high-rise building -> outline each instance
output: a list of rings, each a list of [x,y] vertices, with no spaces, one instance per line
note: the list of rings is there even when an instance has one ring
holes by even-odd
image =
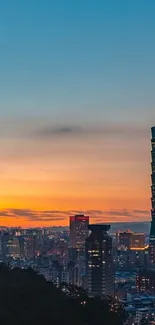
[[[85,268],[86,264],[85,259],[86,258],[85,253],[85,246],[86,238],[88,237],[89,233],[88,227],[89,223],[89,216],[81,215],[70,216],[70,250],[69,248],[70,255],[70,259],[74,264],[74,268],[76,271],[76,285],[81,286],[83,282],[84,282],[86,269]]]
[[[34,258],[36,254],[36,236],[25,236],[24,243],[24,253],[26,258],[29,259]]]
[[[8,243],[10,239],[10,235],[9,232],[3,232],[1,235],[1,254],[4,261],[6,257],[7,258],[9,254],[9,248]]]
[[[150,245],[149,251],[150,259],[151,264],[155,264],[155,125],[151,130],[152,136],[151,143],[152,149],[151,153],[152,159],[151,167],[152,171],[151,178],[151,191],[152,195],[151,202],[152,207],[151,208],[151,217],[152,217],[150,235],[150,241],[149,245]]]
[[[18,239],[19,239],[20,253],[20,257],[23,258],[25,257],[25,254],[24,247],[25,249],[24,244],[24,236],[19,236]]]
[[[129,249],[130,247],[132,232],[129,230],[125,231],[116,233],[117,242],[117,246],[125,250]]]
[[[114,284],[115,280],[114,275],[114,266],[112,252],[112,240],[111,236],[106,232],[110,229],[110,225],[89,225],[89,229],[91,232],[89,236],[86,240],[86,261],[87,279],[87,283],[88,295],[93,297],[94,296],[103,296],[105,295],[114,296]]]
[[[117,248],[121,250],[125,250],[134,249],[145,249],[145,235],[144,233],[132,232],[130,230],[126,230],[128,231],[118,232],[116,233],[117,243]]]
[[[85,247],[85,241],[88,236],[89,232],[88,230],[89,220],[89,216],[80,215],[70,216],[70,247],[78,249],[78,248],[82,248]]]
[[[146,266],[146,263],[148,254],[148,245],[145,244],[145,234],[143,233],[134,232],[128,231],[124,231],[126,232],[120,232],[116,233],[117,243],[117,253],[116,264],[118,268],[118,269],[131,270],[137,267],[142,267]]]
[[[145,250],[146,247],[145,242],[145,234],[143,233],[139,233],[136,232],[132,233],[130,241],[130,250]]]
[[[7,246],[8,246],[8,253],[7,257],[18,258],[20,257],[20,247],[19,238],[15,236],[10,236],[10,238],[9,238]]]
[[[138,293],[142,293],[142,292],[154,294],[155,292],[155,270],[149,269],[140,269],[136,277],[136,285],[137,291]]]

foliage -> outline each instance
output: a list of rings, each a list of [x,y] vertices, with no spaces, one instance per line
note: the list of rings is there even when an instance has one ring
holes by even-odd
[[[31,269],[24,270],[17,268],[11,269],[4,265],[0,265],[0,323],[6,325],[10,324],[23,325],[29,324],[30,325],[39,325],[43,324],[48,325],[59,325],[63,324],[72,325],[70,324],[79,325],[89,325],[100,324],[105,325],[109,324],[113,325],[123,325],[124,315],[121,309],[115,308],[117,304],[114,305],[114,301],[109,298],[102,299],[96,298],[88,298],[84,290],[78,288],[73,286],[68,286],[68,292],[64,293],[61,286],[58,290],[51,282],[47,282],[44,277],[39,275]]]

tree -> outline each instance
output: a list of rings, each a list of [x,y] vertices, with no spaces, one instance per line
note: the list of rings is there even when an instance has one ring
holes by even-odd
[[[1,324],[10,325],[28,325],[39,325],[43,324],[48,325],[60,325],[64,324],[71,325],[89,325],[100,324],[105,325],[109,324],[114,325],[122,325],[123,323],[120,313],[116,310],[111,309],[111,299],[88,298],[85,291],[74,286],[68,286],[68,293],[63,292],[62,288],[56,288],[51,282],[47,282],[44,277],[39,275],[31,269],[24,270],[17,268],[11,269],[5,265],[1,265],[0,270],[0,320]]]

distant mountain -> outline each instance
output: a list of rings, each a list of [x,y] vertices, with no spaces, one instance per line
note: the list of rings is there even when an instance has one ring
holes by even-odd
[[[129,222],[121,223],[123,222],[115,223],[111,224],[111,232],[115,232],[119,230],[121,231],[129,229],[134,232],[144,232],[146,235],[149,234],[150,228],[150,222],[146,221],[147,222]]]
[[[120,230],[121,231],[130,229],[131,231],[136,232],[143,232],[147,234],[149,234],[150,228],[150,222],[146,221],[146,222],[124,222],[111,223],[111,231],[112,233]],[[59,226],[57,227],[53,226],[55,227],[48,227],[54,231],[62,231],[69,230],[69,227],[63,227]]]

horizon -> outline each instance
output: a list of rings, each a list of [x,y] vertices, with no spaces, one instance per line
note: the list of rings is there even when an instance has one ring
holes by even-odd
[[[141,222],[136,221],[132,222],[128,221],[123,222],[119,222],[103,223],[105,222],[98,223],[94,222],[90,222],[89,225],[110,225],[110,227],[114,227],[121,226],[121,228],[116,230],[119,231],[133,231],[132,228],[133,226],[133,229],[135,225],[139,225],[144,226],[149,225],[150,228],[151,222],[146,220],[146,221]],[[1,225],[0,224],[0,229],[6,228],[19,229],[49,229],[54,228],[58,229],[61,228],[69,230],[69,224],[67,225],[63,225],[65,226],[60,225],[56,225],[52,226],[49,225],[45,226],[36,226],[32,227],[30,226],[26,227],[16,226],[12,226],[10,227],[6,225],[5,226]],[[125,225],[129,225],[132,227],[128,228],[124,228],[127,226]],[[139,231],[137,232],[141,232],[143,231]]]
[[[2,225],[29,227],[67,225],[69,215],[79,212],[88,214],[93,222],[142,222],[151,220],[151,177],[151,126],[155,124],[155,99],[154,95],[155,73],[154,59],[155,55],[155,22],[154,18],[155,2],[151,0],[149,5],[143,0],[139,3],[132,0],[126,4],[122,0],[107,2],[99,0],[86,2],[82,0],[69,0],[56,2],[39,0],[35,2],[30,1],[13,3],[9,0],[0,4],[0,37],[1,41],[0,66],[1,72],[0,121],[0,221]]]

